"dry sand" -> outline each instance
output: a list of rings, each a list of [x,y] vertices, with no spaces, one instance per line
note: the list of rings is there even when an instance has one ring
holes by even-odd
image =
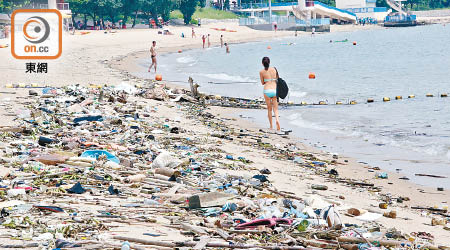
[[[172,36],[158,35],[156,30],[122,30],[114,34],[105,34],[98,30],[86,35],[64,35],[63,55],[59,60],[49,61],[49,74],[25,74],[25,61],[12,59],[9,49],[0,49],[0,105],[3,105],[1,126],[14,125],[10,115],[21,109],[17,102],[23,102],[28,90],[24,89],[9,89],[3,87],[7,84],[25,83],[26,84],[37,83],[41,85],[62,86],[75,83],[84,85],[95,84],[107,84],[111,85],[126,81],[132,84],[146,84],[146,80],[133,78],[127,73],[133,69],[133,65],[144,56],[148,56],[148,50],[152,40],[157,40],[159,47],[159,52],[183,50],[201,47],[201,34],[211,34],[213,46],[218,44],[220,34],[224,34],[225,41],[231,43],[270,39],[279,36],[292,36],[294,32],[266,32],[253,30],[228,23],[218,23],[196,28],[197,39],[191,38],[191,27],[170,27],[170,31],[176,34]],[[450,231],[444,230],[442,226],[430,226],[431,215],[410,209],[409,206],[434,206],[443,203],[450,204],[450,191],[438,192],[433,189],[419,186],[407,181],[399,180],[397,174],[389,173],[389,180],[374,179],[374,172],[369,172],[368,166],[360,164],[354,159],[339,157],[336,168],[341,176],[361,180],[367,180],[382,188],[382,193],[390,194],[394,197],[408,197],[412,200],[390,209],[397,209],[398,219],[381,218],[377,221],[387,228],[394,227],[405,232],[426,231],[435,236],[438,244],[450,245]],[[361,188],[354,188],[330,181],[326,177],[298,168],[290,162],[271,159],[266,152],[243,145],[238,141],[219,141],[211,140],[208,144],[218,146],[229,153],[242,156],[255,162],[252,166],[256,169],[269,168],[273,173],[270,178],[277,189],[291,192],[300,197],[304,197],[314,192],[309,188],[310,184],[325,184],[330,188],[326,191],[316,191],[323,197],[334,200],[345,206],[373,210],[378,210],[378,195]],[[302,138],[284,137],[269,134],[267,140],[282,147],[289,144],[295,144],[300,151],[313,153],[322,159],[331,159],[331,155],[301,144]],[[210,112],[227,120],[228,126],[248,129],[256,133],[260,128],[253,124],[234,118],[236,110],[227,108],[211,107]],[[180,111],[168,104],[150,100],[151,104],[159,107],[155,117],[172,119],[181,115]],[[199,136],[204,136],[212,129],[201,125],[194,120],[182,118],[181,125]],[[349,31],[356,29],[380,28],[378,26],[348,26],[333,27],[332,30]],[[126,235],[133,235],[146,229],[128,228],[117,228],[127,231]],[[210,29],[214,27],[225,28],[238,32],[221,32]],[[346,223],[358,222],[353,218],[344,216],[342,220]],[[179,37],[182,31],[188,38]],[[177,233],[171,235],[177,238],[182,236]],[[345,200],[339,199],[338,196],[344,196]],[[8,43],[4,39],[0,44]],[[152,229],[159,228],[155,224]]]

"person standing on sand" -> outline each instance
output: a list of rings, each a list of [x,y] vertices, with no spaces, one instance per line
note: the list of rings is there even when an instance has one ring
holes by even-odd
[[[221,48],[222,48],[224,44],[223,43],[223,35],[221,35],[220,38]]]
[[[156,49],[156,41],[153,41],[152,43],[152,47],[150,48],[152,63],[149,68],[148,71],[149,72],[150,72],[152,67],[154,66],[155,72],[156,74],[157,68],[157,62],[156,58],[157,54]]]
[[[211,45],[210,40],[210,34],[207,35],[208,49]]]
[[[192,38],[196,37],[196,36],[193,26],[192,29]]]
[[[206,37],[205,35],[202,35],[203,49],[205,49],[205,45]]]
[[[5,38],[9,38],[9,34],[10,26],[6,25],[5,24],[4,31]]]
[[[226,53],[230,53],[230,52],[229,48],[228,43],[223,44],[225,45],[226,49]]]
[[[272,109],[274,113],[276,121],[277,131],[280,131],[280,127],[278,111],[277,92],[276,94],[277,85],[278,73],[276,69],[270,66],[270,60],[267,56],[262,59],[262,62],[264,69],[260,71],[260,77],[261,83],[264,87],[263,93],[267,105],[268,113],[268,117],[270,125],[270,129],[273,129],[272,118]]]

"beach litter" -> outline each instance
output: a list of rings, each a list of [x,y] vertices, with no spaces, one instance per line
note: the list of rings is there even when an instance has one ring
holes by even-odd
[[[322,160],[311,154],[301,152],[293,145],[271,144],[266,133],[227,129],[223,120],[209,113],[206,107],[212,105],[243,107],[256,107],[258,102],[208,97],[183,91],[179,92],[157,85],[141,88],[125,84],[115,87],[89,88],[77,86],[45,90],[49,96],[30,95],[27,115],[18,118],[17,131],[4,131],[1,137],[0,172],[0,234],[2,238],[1,248],[60,249],[80,247],[84,249],[144,249],[148,247],[191,248],[198,249],[213,248],[303,249],[310,248],[378,249],[382,247],[399,248],[420,241],[422,248],[435,249],[433,236],[420,232],[413,236],[391,231],[376,221],[384,215],[368,211],[361,207],[346,207],[343,195],[337,200],[320,194],[329,192],[329,184],[312,184],[304,189],[309,195],[279,190],[273,184],[277,173],[270,166],[258,168],[252,157],[234,152],[227,152],[224,143],[231,142],[265,152],[267,159],[286,162],[305,174],[320,175],[330,181],[359,190],[372,193],[392,209],[383,214],[391,219],[397,219],[396,205],[399,198],[381,194],[379,188],[368,182],[342,178],[331,161]],[[440,213],[430,222],[435,226],[447,226],[447,210],[417,207],[417,209]],[[185,125],[179,115],[209,129],[204,137]],[[154,114],[165,105],[176,108],[176,114],[159,117]],[[356,218],[361,224],[346,223],[349,218]],[[177,99],[177,102],[163,102]]]

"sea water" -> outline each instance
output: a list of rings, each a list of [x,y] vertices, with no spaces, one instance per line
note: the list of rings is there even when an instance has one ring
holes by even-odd
[[[291,88],[288,101],[314,103],[325,101],[330,105],[284,108],[280,110],[281,124],[284,129],[290,129],[306,143],[327,151],[355,157],[361,161],[392,171],[396,171],[417,183],[429,186],[450,188],[450,98],[440,98],[440,93],[450,93],[450,25],[432,25],[415,27],[366,30],[294,37],[242,44],[230,44],[230,54],[225,54],[225,48],[216,47],[163,55],[159,57],[159,71],[165,79],[186,85],[189,76],[200,84],[200,91],[229,96],[252,98],[262,98],[262,88],[258,72],[262,69],[261,60],[264,55],[271,58],[271,66],[275,66]],[[244,114],[264,126],[268,126],[265,110],[255,110]],[[137,68],[136,75],[145,76],[144,70],[150,60],[144,60]],[[416,176],[415,174],[430,174],[448,177],[443,179]],[[345,103],[355,100],[357,105],[331,105],[338,101]],[[310,72],[316,74],[316,80],[307,79]],[[391,102],[382,102],[383,97],[391,97]],[[367,98],[373,98],[375,103],[367,103]],[[395,96],[402,96],[403,100],[395,100]],[[429,92],[436,97],[425,97]],[[407,95],[416,95],[409,99]]]

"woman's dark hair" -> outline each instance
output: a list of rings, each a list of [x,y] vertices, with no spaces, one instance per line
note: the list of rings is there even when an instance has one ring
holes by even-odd
[[[267,57],[263,57],[262,62],[263,65],[266,71],[267,69],[268,71],[270,63],[270,59]]]

